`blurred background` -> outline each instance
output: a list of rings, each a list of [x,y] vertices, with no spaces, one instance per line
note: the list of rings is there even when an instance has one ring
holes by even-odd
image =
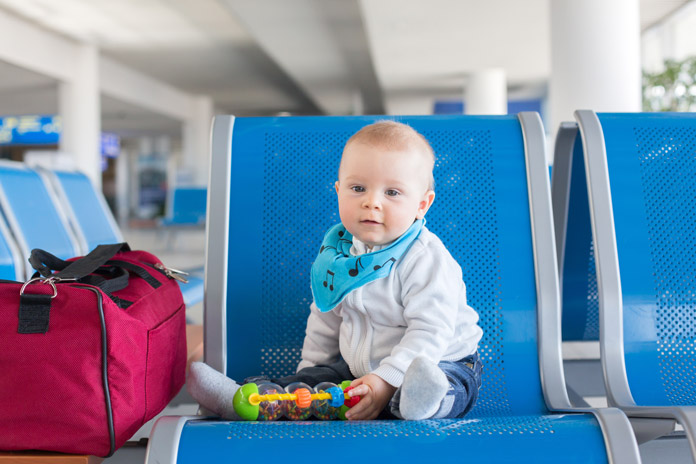
[[[532,110],[541,112],[550,141],[559,122],[572,118],[572,110],[583,108],[607,111],[693,110],[696,99],[696,2],[684,0],[487,0],[85,0],[0,0],[0,157],[21,161],[31,156],[49,163],[77,165],[100,186],[122,227],[148,228],[165,215],[173,186],[206,185],[210,123],[216,113],[242,116],[453,113],[494,114]]]

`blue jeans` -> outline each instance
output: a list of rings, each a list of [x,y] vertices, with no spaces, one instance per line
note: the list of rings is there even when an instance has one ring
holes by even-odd
[[[442,361],[437,365],[445,374],[450,383],[450,387],[438,413],[432,418],[457,418],[465,416],[475,404],[481,386],[482,366],[478,352],[457,361]],[[294,382],[303,382],[312,387],[322,382],[330,382],[338,384],[345,380],[355,380],[347,364],[342,358],[337,361],[333,364],[305,368],[290,376],[272,379],[266,376],[257,376],[246,378],[243,383],[270,381],[284,387]],[[400,417],[398,412],[400,393],[398,389],[390,403],[377,419],[391,419]]]

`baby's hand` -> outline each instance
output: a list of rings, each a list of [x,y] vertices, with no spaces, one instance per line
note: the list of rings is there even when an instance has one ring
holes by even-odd
[[[355,380],[351,384],[352,389],[348,392],[349,396],[360,396],[361,400],[346,413],[346,418],[350,420],[368,420],[376,418],[379,414],[388,404],[396,390],[396,388],[374,374],[369,374]]]

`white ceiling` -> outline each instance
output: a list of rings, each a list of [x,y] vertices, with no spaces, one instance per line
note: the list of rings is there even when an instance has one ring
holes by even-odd
[[[19,16],[45,28],[74,39],[97,44],[102,53],[119,62],[191,94],[211,95],[217,112],[244,115],[267,115],[282,112],[309,114],[386,113],[400,100],[419,99],[424,101],[460,97],[469,73],[491,67],[505,67],[511,94],[544,94],[550,71],[549,0],[93,0],[0,0],[0,13]],[[0,62],[0,113],[51,113],[57,111],[57,84],[53,80]],[[178,122],[111,99],[103,98],[103,128],[125,133],[136,128],[150,127],[152,131],[179,130]],[[688,0],[641,0],[641,28],[646,29],[683,5]]]

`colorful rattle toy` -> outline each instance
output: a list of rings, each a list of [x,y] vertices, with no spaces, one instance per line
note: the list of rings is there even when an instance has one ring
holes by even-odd
[[[259,384],[248,383],[239,388],[233,397],[233,405],[236,412],[242,419],[250,421],[261,420],[277,420],[282,414],[293,420],[305,420],[313,413],[318,419],[327,420],[338,418],[345,419],[345,412],[360,401],[360,396],[350,397],[346,393],[351,389],[349,381],[343,381],[340,386],[327,382],[317,385],[318,392],[313,393],[311,387],[301,383],[289,384],[284,391],[280,386],[270,383]]]

